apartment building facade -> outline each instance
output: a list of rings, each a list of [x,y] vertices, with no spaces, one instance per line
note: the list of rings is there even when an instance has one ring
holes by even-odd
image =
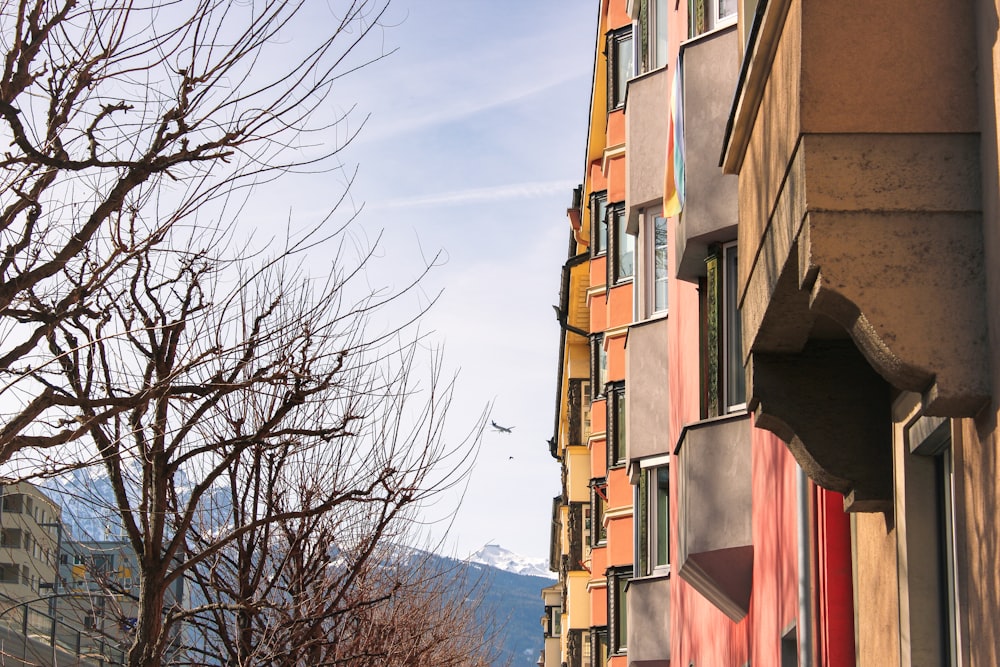
[[[562,281],[560,383],[553,453],[563,461],[563,494],[555,501],[554,565],[559,559],[564,625],[592,637],[582,655],[564,638],[556,665],[1000,665],[995,625],[999,546],[997,433],[1000,348],[1000,250],[997,91],[997,7],[995,2],[828,3],[811,0],[601,0],[593,99],[608,99],[606,120],[592,104],[585,179],[570,211],[572,239]],[[573,525],[591,533],[577,560]],[[590,335],[589,369],[583,369],[585,333]],[[589,436],[579,427],[590,404]],[[631,557],[621,550],[631,530]]]

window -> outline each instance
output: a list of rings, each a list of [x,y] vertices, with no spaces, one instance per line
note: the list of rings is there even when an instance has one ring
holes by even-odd
[[[636,533],[636,561],[639,574],[645,576],[669,573],[670,554],[669,529],[669,466],[665,463],[654,465],[661,457],[657,457],[657,461],[643,462],[636,495],[637,518],[638,526]]]
[[[591,203],[590,207],[591,217],[591,252],[592,256],[597,256],[607,252],[608,236],[607,213],[607,196],[605,191],[591,194]]]
[[[735,21],[737,14],[737,0],[689,0],[689,36],[694,37]]]
[[[607,570],[608,590],[608,629],[609,649],[611,654],[619,654],[625,652],[627,645],[627,587],[632,575],[631,567],[614,567]]]
[[[631,26],[607,33],[607,68],[608,80],[607,84],[608,100],[608,112],[622,108],[625,102],[626,84],[633,74],[633,51]]]
[[[620,203],[609,208],[607,213],[609,237],[611,243],[610,252],[611,257],[608,266],[608,284],[618,284],[633,277],[635,266],[635,238],[627,232],[627,228],[624,203]]]
[[[610,386],[607,399],[607,437],[608,467],[623,465],[626,461],[626,419],[625,382],[616,382]]]
[[[745,375],[742,360],[742,345],[741,322],[738,304],[738,268],[737,243],[726,244],[723,248],[723,297],[722,312],[724,337],[723,344],[726,356],[723,369],[725,378],[724,393],[726,412],[731,412],[745,408],[746,401],[745,388]]]
[[[796,628],[793,626],[782,635],[780,642],[780,653],[781,667],[797,667],[798,663],[798,657],[797,634]]]
[[[20,548],[21,544],[21,531],[18,529],[2,529],[0,532],[0,546],[12,548]]]
[[[562,611],[561,606],[556,605],[554,606],[550,605],[545,607],[545,637],[561,637],[561,619]]]
[[[608,364],[607,353],[604,347],[603,334],[595,334],[591,336],[591,390],[594,395],[594,400],[604,395],[606,389],[607,369]]]
[[[667,53],[668,0],[636,0],[633,4],[633,32],[637,37],[637,53],[638,73],[642,74],[666,65]]]
[[[712,247],[706,260],[706,275],[703,286],[702,309],[703,348],[705,355],[703,362],[703,417],[714,417],[745,409],[746,401],[744,368],[743,364],[741,327],[738,299],[737,244],[733,242],[721,246],[717,245]]]
[[[4,512],[11,513],[21,513],[23,505],[23,496],[20,494],[12,494],[3,496],[2,509]]]
[[[607,537],[607,530],[604,524],[604,517],[607,506],[607,488],[605,479],[595,479],[591,481],[591,546],[594,547],[605,545]]]
[[[569,380],[568,395],[570,408],[569,441],[570,445],[577,445],[586,444],[591,432],[591,406],[592,400],[590,388],[592,380],[575,378]]]
[[[667,221],[662,215],[662,209],[658,208],[650,211],[643,211],[640,215],[640,230],[637,253],[639,260],[638,274],[640,278],[635,294],[635,320],[644,320],[667,311],[668,294]]]
[[[899,538],[909,554],[907,572],[900,575],[910,589],[910,600],[920,600],[921,611],[917,614],[912,607],[902,614],[910,636],[910,651],[940,656],[942,665],[962,665],[960,645],[959,614],[960,605],[956,566],[956,546],[954,522],[954,481],[951,420],[943,418],[923,416],[913,420],[907,428],[907,447],[911,454],[904,459],[902,473],[907,491],[904,502],[904,511],[907,518],[906,535]]]
[[[609,653],[608,648],[608,632],[607,627],[596,627],[591,629],[590,636],[590,661],[589,665],[592,667],[603,667],[607,666]]]

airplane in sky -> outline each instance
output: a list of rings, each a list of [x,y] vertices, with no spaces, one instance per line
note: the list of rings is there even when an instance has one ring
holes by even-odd
[[[499,433],[512,433],[513,426],[511,427],[505,427],[498,424],[491,420],[490,425]]]

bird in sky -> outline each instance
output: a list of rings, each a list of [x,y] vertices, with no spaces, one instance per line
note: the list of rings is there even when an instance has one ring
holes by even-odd
[[[490,424],[491,424],[492,428],[496,430],[496,432],[501,433],[512,433],[513,426],[509,427],[505,427],[497,424],[496,422],[491,420]]]

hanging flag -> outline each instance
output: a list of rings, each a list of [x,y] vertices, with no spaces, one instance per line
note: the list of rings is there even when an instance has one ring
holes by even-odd
[[[679,54],[674,71],[670,100],[664,198],[664,217],[673,217],[679,215],[683,207],[685,194],[684,189],[684,147],[683,124],[683,84],[681,74],[681,60]]]

